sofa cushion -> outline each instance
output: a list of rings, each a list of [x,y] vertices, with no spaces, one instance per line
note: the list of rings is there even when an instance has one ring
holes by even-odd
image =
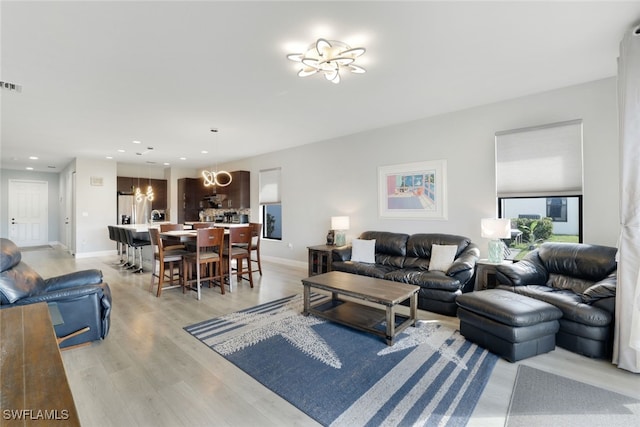
[[[452,265],[456,255],[458,247],[455,245],[441,245],[433,244],[431,251],[431,256],[428,267],[429,271],[441,271],[446,273],[451,265]]]
[[[592,286],[594,283],[593,281],[569,276],[565,275],[552,273],[547,280],[546,285],[553,288],[560,289],[569,290],[577,294],[583,294],[585,290]]]
[[[352,244],[351,261],[358,262],[375,263],[375,248],[376,240],[353,239]]]
[[[336,271],[340,271],[353,274],[356,274],[383,279],[388,272],[396,270],[395,267],[376,264],[363,263],[350,261],[334,261],[332,264],[332,270]]]
[[[411,268],[413,269],[400,269],[389,272],[384,277],[384,279],[416,285],[424,288],[435,289],[450,291],[457,291],[461,289],[462,284],[457,278],[448,276],[443,271],[424,271],[426,270]]]
[[[0,294],[2,294],[2,302],[11,304],[21,299],[37,294],[45,288],[45,283],[40,275],[23,262],[21,262],[12,268],[0,273]]]
[[[595,282],[603,279],[616,269],[617,265],[615,260],[616,248],[611,247],[583,244],[559,243],[546,242],[541,245],[538,250],[538,255],[547,270],[551,274],[557,274],[566,275]]]
[[[432,245],[453,245],[457,246],[456,257],[466,250],[471,242],[468,238],[461,236],[435,233],[431,234],[426,234],[415,234],[410,236],[407,242],[406,257],[403,267],[412,268],[418,268],[428,270],[431,257],[432,257]]]
[[[513,292],[543,301],[558,307],[563,312],[563,318],[578,323],[591,326],[607,326],[613,321],[613,314],[601,308],[583,303],[582,296],[575,293],[569,290],[563,290],[554,288],[544,285],[506,286],[497,284],[496,288],[509,290]]]
[[[404,263],[406,252],[406,246],[409,236],[408,234],[379,231],[365,231],[358,238],[368,240],[376,240],[375,248],[376,258],[376,264],[384,266],[389,266],[398,268],[402,268]]]
[[[19,249],[13,241],[3,238],[0,241],[1,250],[0,253],[0,273],[13,267],[18,264],[21,260],[21,253]]]

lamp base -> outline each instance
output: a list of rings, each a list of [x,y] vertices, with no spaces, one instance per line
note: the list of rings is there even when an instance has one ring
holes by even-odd
[[[491,240],[488,245],[488,262],[497,264],[503,262],[504,258],[503,247],[504,249],[504,243],[500,240]]]
[[[336,230],[335,233],[335,245],[338,246],[342,246],[346,245],[346,236],[344,232]]]

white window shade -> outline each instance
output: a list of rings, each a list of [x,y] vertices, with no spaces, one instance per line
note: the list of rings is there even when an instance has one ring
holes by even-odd
[[[562,195],[582,195],[583,174],[582,169],[582,120],[574,120],[543,126],[495,133],[496,149],[496,180],[498,197],[520,197]]]
[[[263,205],[266,204],[277,204],[281,203],[280,192],[281,171],[280,167],[275,169],[263,170],[259,172],[259,204]]]

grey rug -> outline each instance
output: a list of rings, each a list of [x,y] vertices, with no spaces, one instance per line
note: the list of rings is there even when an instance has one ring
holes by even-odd
[[[622,426],[627,427],[640,425],[640,400],[581,382],[546,372],[524,365],[519,365],[505,424],[506,427],[558,426],[595,427],[607,426],[611,427]]]

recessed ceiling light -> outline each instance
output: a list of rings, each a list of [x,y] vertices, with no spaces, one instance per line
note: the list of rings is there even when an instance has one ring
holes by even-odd
[[[118,149],[117,151],[121,153],[124,153],[126,151],[122,149]]]
[[[36,156],[29,156],[29,159],[32,160],[38,160],[38,157]]]
[[[164,162],[163,165],[168,166],[171,164],[168,162]]]
[[[31,167],[26,167],[26,170],[32,170],[35,168]]]
[[[141,144],[141,141],[137,140],[133,140],[132,143],[137,144]]]
[[[113,159],[113,157],[111,156],[106,156],[106,159]]]
[[[208,154],[208,151],[207,150],[203,150],[202,149],[201,154]]]
[[[184,157],[180,157],[180,160],[185,160],[188,158]]]

